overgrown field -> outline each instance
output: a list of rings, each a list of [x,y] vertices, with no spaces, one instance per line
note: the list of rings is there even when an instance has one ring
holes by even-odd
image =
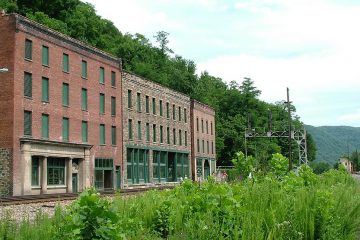
[[[357,239],[357,231],[360,225],[360,191],[359,184],[350,175],[343,171],[332,170],[318,176],[312,173],[311,168],[305,167],[299,170],[298,176],[293,173],[288,174],[280,178],[269,175],[236,183],[216,183],[211,180],[201,184],[186,181],[180,186],[173,190],[159,192],[155,191],[148,192],[141,196],[124,199],[120,197],[111,202],[102,198],[92,189],[82,193],[80,198],[66,209],[58,209],[53,219],[40,214],[37,220],[31,223],[25,221],[18,225],[7,219],[0,220],[0,239],[64,239],[222,239],[347,239]]]

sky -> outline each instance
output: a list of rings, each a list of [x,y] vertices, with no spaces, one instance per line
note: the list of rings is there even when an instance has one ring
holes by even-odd
[[[83,0],[94,5],[98,15],[110,20],[124,33],[141,33],[155,44],[154,35],[159,31],[169,32],[169,47],[177,54],[196,63],[198,74],[206,70],[211,75],[222,78],[226,83],[234,80],[241,84],[245,77],[250,77],[261,92],[260,99],[272,103],[286,99],[286,88],[290,88],[290,99],[297,109],[296,113],[305,124],[317,126],[332,125],[360,126],[360,0],[151,0]]]

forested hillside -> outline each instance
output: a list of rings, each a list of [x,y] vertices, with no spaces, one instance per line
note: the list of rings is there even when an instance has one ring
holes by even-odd
[[[341,126],[328,126],[314,127],[309,125],[305,125],[307,130],[313,137],[316,144],[317,148],[316,160],[330,162],[328,163],[333,164],[342,156],[346,156],[351,155],[351,153],[357,150],[360,150],[360,128],[355,127]]]
[[[17,12],[27,17],[119,57],[122,59],[123,68],[127,70],[186,94],[213,107],[216,112],[216,145],[218,165],[228,165],[235,152],[240,150],[244,152],[244,131],[249,118],[252,127],[262,127],[267,126],[268,110],[272,111],[273,128],[282,128],[287,121],[284,103],[270,104],[259,100],[260,90],[256,89],[251,80],[234,79],[231,83],[227,84],[218,77],[210,75],[206,72],[201,73],[199,77],[196,73],[196,64],[192,61],[173,53],[168,47],[168,33],[159,30],[155,37],[158,46],[152,45],[148,39],[140,33],[134,34],[124,34],[114,26],[112,22],[97,15],[93,6],[78,0],[54,0],[50,1],[36,0],[0,0],[0,8],[4,8],[8,13]],[[273,153],[280,151],[287,156],[287,140],[279,140],[257,139],[249,141],[248,148],[248,153],[255,156],[257,160],[265,166]],[[311,160],[315,154],[315,148],[310,138],[309,155]],[[294,120],[294,125],[298,127],[303,126],[299,120]]]

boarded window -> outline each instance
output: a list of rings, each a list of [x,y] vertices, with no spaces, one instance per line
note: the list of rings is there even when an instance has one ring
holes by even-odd
[[[31,98],[32,96],[32,74],[30,73],[25,72],[24,75],[24,96],[29,97]]]
[[[63,71],[65,72],[69,72],[69,55],[64,53],[63,54]]]
[[[42,65],[47,66],[49,66],[49,48],[46,46],[42,46]]]
[[[25,42],[25,59],[32,60],[32,41],[28,39],[26,39]]]
[[[32,136],[32,112],[30,111],[24,111],[24,135],[27,136]]]

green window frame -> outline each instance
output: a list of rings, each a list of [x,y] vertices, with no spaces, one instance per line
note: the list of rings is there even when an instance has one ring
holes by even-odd
[[[47,66],[49,66],[49,48],[46,46],[42,46],[42,65]]]
[[[181,147],[182,143],[182,132],[183,131],[179,130],[179,144]]]
[[[69,71],[69,55],[65,53],[63,53],[63,72],[64,72],[68,73]]]
[[[116,73],[113,71],[111,71],[111,85],[112,87],[116,87]]]
[[[163,105],[162,102],[163,104],[162,100],[159,100],[159,110],[160,116],[163,116]]]
[[[87,89],[83,88],[82,87],[81,94],[81,109],[85,111],[89,110],[88,109],[88,100]]]
[[[160,126],[160,143],[163,143],[163,126]]]
[[[176,120],[176,113],[175,104],[173,104],[173,120]]]
[[[88,141],[88,122],[86,121],[82,121],[82,141],[83,143],[87,143]]]
[[[116,146],[117,143],[116,138],[116,126],[112,126],[111,129],[111,133],[112,145],[115,146]]]
[[[24,72],[24,96],[27,97],[32,98],[32,74],[27,72]]]
[[[157,140],[156,128],[156,124],[153,124],[153,142],[156,142]]]
[[[148,123],[146,123],[146,141],[148,141],[149,143],[150,139],[150,124]]]
[[[63,106],[69,106],[69,84],[65,83],[63,83],[62,96],[62,102]]]
[[[99,70],[99,83],[101,84],[105,84],[105,71],[104,67],[100,67]]]
[[[181,121],[181,108],[179,105],[178,110],[178,121]]]
[[[105,114],[105,94],[101,93],[99,95],[99,113],[101,114]]]
[[[141,126],[141,121],[138,121],[137,126],[137,136],[138,140],[141,140],[142,139]]]
[[[40,170],[39,158],[35,156],[32,156],[31,161],[31,186],[39,186],[40,178],[39,176]]]
[[[24,111],[24,135],[27,136],[32,136],[32,112],[30,111]]]
[[[170,111],[169,106],[169,102],[167,102],[166,105],[166,112],[167,118],[170,118]]]
[[[187,131],[185,131],[184,134],[184,141],[186,147],[187,145]]]
[[[98,190],[102,191],[106,189],[110,189],[109,190],[113,188],[114,184],[111,184],[110,186],[106,186],[109,188],[105,188],[105,171],[109,171],[111,172],[111,176],[113,176],[114,172],[114,166],[113,159],[109,158],[95,158],[95,167],[94,171],[95,181],[95,188]]]
[[[140,112],[141,112],[141,93],[138,92],[137,95],[137,111]]]
[[[128,122],[128,131],[129,139],[132,140],[133,139],[132,124],[132,119],[129,119]]]
[[[174,127],[173,132],[173,145],[176,145],[176,130]]]
[[[145,98],[146,100],[145,105],[146,109],[146,113],[149,113],[149,96],[146,96]]]
[[[184,108],[184,122],[187,123],[187,110],[188,109]]]
[[[50,185],[65,185],[65,160],[62,158],[48,158],[47,163],[47,184]]]
[[[131,109],[132,107],[132,90],[128,89],[128,108]]]
[[[106,141],[105,143],[105,124],[101,124],[99,125],[100,135],[100,145],[105,145]]]
[[[63,141],[69,141],[69,118],[63,117]]]
[[[81,77],[85,79],[87,79],[87,61],[83,60],[82,59],[81,66]]]
[[[30,60],[32,60],[32,41],[28,39],[25,39],[25,59]]]
[[[49,102],[49,79],[45,77],[42,77],[42,101],[45,102]]]
[[[145,183],[149,182],[149,150],[140,149],[132,148],[127,148],[127,177],[128,183],[132,184],[137,183]]]
[[[49,115],[45,114],[42,114],[42,129],[41,127],[42,138],[47,139],[49,138]]]
[[[116,97],[111,96],[111,115],[114,116],[116,115]]]
[[[156,115],[156,99],[154,98],[152,98],[152,106],[153,114]]]
[[[170,129],[171,128],[167,127],[167,144],[170,144]]]

